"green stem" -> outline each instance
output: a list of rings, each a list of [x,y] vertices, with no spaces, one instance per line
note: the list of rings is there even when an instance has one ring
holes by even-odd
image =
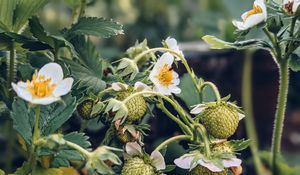
[[[157,107],[163,111],[161,112],[163,112],[172,120],[179,125],[179,126],[185,134],[193,135],[193,134],[189,127],[188,127],[180,120],[169,111],[164,105],[162,101],[160,102],[162,103],[157,104]]]
[[[30,166],[32,170],[32,174],[35,174],[37,163],[36,148],[35,144],[38,139],[39,139],[40,135],[39,123],[40,111],[40,106],[38,106],[40,105],[36,106],[35,111],[35,117],[34,128],[32,140],[32,144],[30,158],[29,157]]]
[[[81,0],[80,11],[78,16],[78,20],[85,14],[86,2],[86,0]]]
[[[263,166],[258,154],[258,140],[257,138],[255,124],[253,116],[252,95],[252,91],[251,93],[252,85],[252,55],[253,51],[249,50],[246,50],[245,53],[242,82],[242,102],[246,117],[245,116],[245,121],[246,131],[248,136],[251,141],[250,148],[253,158],[256,174],[261,175],[262,175],[264,171]]]
[[[168,139],[163,142],[157,147],[156,148],[155,150],[158,151],[162,149],[168,145],[176,141],[187,140],[189,140],[193,137],[186,135],[177,135],[179,136],[175,136]]]
[[[65,144],[70,147],[76,150],[82,154],[86,159],[89,159],[90,158],[92,153],[91,153],[80,146],[74,143],[68,141],[67,140]]]
[[[200,90],[203,91],[204,87],[207,86],[211,87],[211,88],[213,91],[218,102],[219,101],[221,100],[221,96],[219,91],[215,84],[211,82],[207,82],[209,81],[205,82],[200,86]]]
[[[279,71],[280,77],[278,99],[277,108],[275,118],[273,133],[272,142],[272,169],[273,175],[279,175],[278,172],[278,161],[280,154],[281,147],[281,143],[285,114],[287,98],[289,81],[289,77],[288,60],[283,60],[279,65]]]
[[[200,124],[196,124],[195,126],[196,130],[198,130],[201,136],[202,140],[204,143],[204,145],[205,155],[209,157],[211,153],[209,141],[206,130],[204,126]]]
[[[15,63],[16,56],[14,43],[11,43],[9,47],[9,51],[8,64],[9,65],[8,70],[8,75],[7,88],[11,89],[11,83],[14,82],[16,74],[16,61]],[[13,98],[13,94],[11,90],[10,96],[9,94],[11,100]]]
[[[98,93],[98,95],[97,95],[99,98],[100,99],[107,93],[111,92],[113,90],[111,86],[110,88],[108,88]]]
[[[185,59],[183,55],[171,49],[160,47],[159,48],[155,48],[149,49],[141,53],[134,58],[134,60],[136,63],[145,55],[149,53],[155,52],[159,51],[168,52],[172,54],[181,60],[183,65],[184,65],[188,73],[191,77],[195,87],[197,90],[199,94],[199,99],[200,97],[200,91],[197,80],[196,79],[195,75],[191,68],[189,66],[186,59]]]

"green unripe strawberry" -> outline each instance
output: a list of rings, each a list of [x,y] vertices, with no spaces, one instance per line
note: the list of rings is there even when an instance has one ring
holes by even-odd
[[[224,143],[220,143],[213,145],[212,150],[212,152],[219,153],[229,153],[229,154],[233,153],[232,147],[227,143],[229,142],[222,142]]]
[[[87,99],[83,101],[79,104],[78,103],[77,110],[77,111],[80,117],[85,120],[88,120],[93,118],[97,116],[91,116],[92,110],[94,105],[94,101],[91,99]]]
[[[150,165],[145,163],[144,160],[138,157],[134,157],[127,160],[126,160],[121,172],[121,175],[157,175],[157,174],[154,167]]]
[[[147,109],[147,105],[145,100],[143,96],[135,96],[126,103],[126,106],[128,110],[128,115],[126,120],[129,121],[136,121],[142,118],[145,114]],[[121,92],[117,95],[117,99],[120,100],[124,100],[124,99],[132,94],[132,91],[128,90],[126,91]]]
[[[233,135],[238,127],[239,119],[238,113],[237,109],[236,109],[225,102],[219,102],[217,103],[212,105],[205,108],[203,112],[201,114],[201,121],[205,127],[209,134],[216,138],[221,139],[226,139]]]
[[[205,167],[199,165],[197,166],[190,171],[189,175],[227,175],[226,171],[218,172],[213,172],[208,169]]]
[[[119,141],[125,144],[125,143],[132,142],[138,141],[137,140],[137,138],[134,138],[130,132],[126,130],[124,133],[122,130],[122,128],[118,128],[120,129],[116,131],[116,134]]]

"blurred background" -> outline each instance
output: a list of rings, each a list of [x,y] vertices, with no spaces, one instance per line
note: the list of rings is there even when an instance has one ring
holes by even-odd
[[[149,47],[161,46],[161,41],[169,36],[176,38],[188,61],[197,75],[208,81],[215,82],[223,96],[231,94],[231,101],[236,101],[242,107],[242,86],[245,55],[244,51],[228,50],[210,50],[208,46],[201,41],[201,37],[208,34],[217,36],[228,41],[234,41],[234,28],[231,23],[231,19],[239,19],[242,13],[252,7],[252,1],[230,0],[90,0],[86,10],[86,16],[95,16],[113,19],[124,25],[124,34],[108,39],[93,39],[105,59],[112,61],[121,58],[124,52],[137,41],[142,41],[147,37]],[[277,66],[266,51],[256,50],[249,61],[252,63],[251,72],[252,78],[244,81],[252,82],[252,93],[254,114],[256,130],[260,150],[270,150],[270,148],[278,85],[278,73]],[[300,163],[300,80],[300,75],[291,72],[289,97],[282,145],[285,158],[292,166]],[[39,15],[43,21],[46,29],[54,32],[66,26],[70,26],[74,15],[69,7],[77,4],[70,0],[52,0]],[[150,119],[152,129],[145,141],[149,151],[167,137],[178,134],[179,128],[159,111],[155,111],[156,117]],[[187,93],[192,87],[183,67],[179,66],[178,70],[182,76],[181,83],[183,94],[180,99],[187,104],[193,104],[193,94]],[[171,145],[167,152],[167,160],[169,164],[184,152],[183,143]],[[95,144],[100,143],[102,136],[101,123],[96,126],[90,125],[87,131]],[[248,148],[240,155],[246,160],[244,164],[245,174],[254,175],[250,152]],[[242,120],[234,139],[247,138],[244,122]],[[261,33],[255,30],[249,34],[256,37],[262,37]],[[180,174],[180,170],[176,170],[176,174]],[[76,120],[74,126],[76,131]]]

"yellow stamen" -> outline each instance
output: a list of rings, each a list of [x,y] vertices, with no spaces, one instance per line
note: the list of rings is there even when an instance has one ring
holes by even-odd
[[[167,64],[165,64],[160,70],[157,76],[158,79],[160,83],[161,84],[165,86],[171,85],[173,80],[173,71],[171,67],[172,66],[170,66]]]
[[[263,11],[261,7],[257,5],[254,4],[253,7],[253,9],[247,12],[246,16],[244,20],[245,20],[250,16],[256,14],[263,13]]]
[[[51,78],[47,79],[42,75],[37,76],[36,74],[33,74],[32,79],[31,81],[27,80],[27,87],[28,91],[32,94],[33,97],[39,97],[37,98],[47,97],[51,95],[56,86],[57,85],[51,82]]]

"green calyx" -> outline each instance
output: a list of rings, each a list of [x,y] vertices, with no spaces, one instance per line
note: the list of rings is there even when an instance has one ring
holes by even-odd
[[[126,160],[121,172],[121,175],[158,175],[154,167],[149,164],[145,163],[145,162],[142,158],[138,157],[134,157],[127,160]]]
[[[200,120],[205,127],[209,134],[216,138],[221,139],[226,139],[233,135],[235,132],[238,126],[239,120],[238,110],[235,106],[228,103],[224,101],[221,101],[208,105],[205,109],[201,114],[201,116]]]
[[[126,106],[128,110],[128,115],[126,119],[128,121],[136,121],[142,118],[145,114],[147,109],[147,105],[145,100],[143,96],[142,95],[140,96],[136,96],[129,100],[126,104]],[[129,90],[131,89],[124,91],[118,93],[117,95],[117,99],[120,100],[124,100],[124,99],[132,94],[133,90]]]
[[[189,172],[189,175],[227,175],[227,172],[226,171],[218,172],[213,172],[208,169],[205,167],[198,165]]]

